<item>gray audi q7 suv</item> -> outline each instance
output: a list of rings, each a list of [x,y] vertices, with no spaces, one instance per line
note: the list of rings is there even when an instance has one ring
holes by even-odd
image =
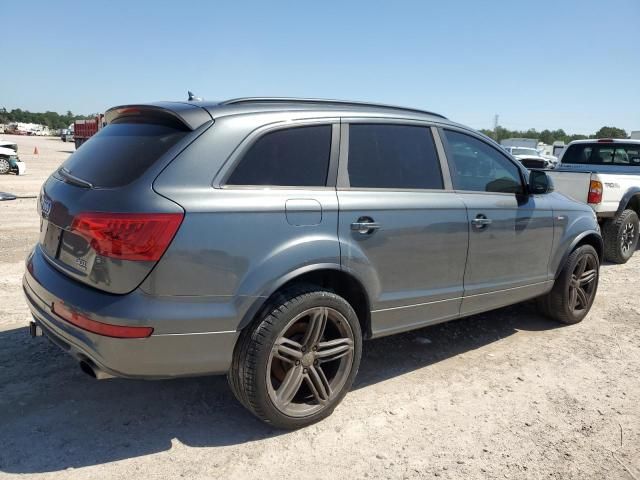
[[[438,114],[394,106],[310,99],[248,98],[215,103],[198,102],[127,105],[106,111],[107,126],[75,152],[44,184],[39,198],[40,240],[27,259],[23,286],[33,317],[32,334],[44,334],[78,360],[83,370],[96,377],[161,378],[225,373],[238,400],[260,419],[284,429],[304,426],[329,415],[349,390],[360,364],[363,340],[423,327],[535,298],[543,313],[563,323],[579,323],[590,310],[597,288],[602,241],[592,209],[554,192],[544,171],[527,171],[495,142]]]

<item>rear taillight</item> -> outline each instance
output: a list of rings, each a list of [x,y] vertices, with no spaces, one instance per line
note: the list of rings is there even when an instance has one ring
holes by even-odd
[[[70,229],[75,233],[85,238],[99,255],[124,260],[158,261],[166,250],[174,236],[183,218],[183,214],[177,213],[81,213],[74,218]]]
[[[68,322],[82,329],[99,335],[117,338],[145,338],[150,336],[153,331],[153,327],[141,327],[123,326],[104,323],[93,320],[68,307],[62,301],[54,301],[52,309],[54,313]]]
[[[588,203],[593,204],[597,204],[602,201],[603,187],[601,181],[591,180],[588,195]]]

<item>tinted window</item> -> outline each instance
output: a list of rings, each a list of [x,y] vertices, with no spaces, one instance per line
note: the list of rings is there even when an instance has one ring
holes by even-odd
[[[613,165],[640,166],[640,144],[610,143],[596,143],[588,144],[575,144],[568,147],[562,159],[562,163],[590,164],[601,165]]]
[[[268,133],[256,141],[239,163],[226,183],[233,185],[311,186],[326,186],[331,146],[331,126],[327,125],[317,126],[292,128]]]
[[[186,135],[187,131],[177,126],[147,123],[112,123],[102,129],[73,154],[69,158],[62,166],[69,173],[98,187],[111,188],[126,185],[140,176],[162,155]]]
[[[348,170],[351,187],[374,188],[422,189],[443,189],[443,182],[439,163],[430,129],[426,127],[395,125],[361,124],[351,124],[349,130]]]
[[[522,193],[522,182],[519,168],[496,149],[472,136],[449,130],[444,130],[448,146],[448,156],[453,186],[458,190],[509,193]]]

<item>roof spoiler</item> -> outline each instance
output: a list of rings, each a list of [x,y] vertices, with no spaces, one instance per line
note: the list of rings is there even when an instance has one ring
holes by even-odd
[[[178,122],[185,127],[192,131],[213,120],[210,114],[204,109],[196,105],[176,102],[160,102],[149,104],[134,104],[117,106],[109,109],[105,113],[105,120],[107,124],[128,117],[155,117],[173,120]]]

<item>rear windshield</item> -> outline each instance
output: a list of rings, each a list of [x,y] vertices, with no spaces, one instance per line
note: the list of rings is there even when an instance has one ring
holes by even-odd
[[[110,123],[80,147],[62,166],[68,173],[80,179],[87,181],[96,187],[111,188],[123,186],[133,181],[141,175],[159,158],[186,135],[188,131],[176,125],[155,123],[127,123]]]
[[[611,143],[587,143],[585,144],[575,144],[568,147],[562,158],[562,163],[584,164],[597,165],[613,165],[640,166],[640,144]]]
[[[510,152],[514,155],[521,155],[538,156],[539,154],[535,149],[525,148],[513,148]]]

